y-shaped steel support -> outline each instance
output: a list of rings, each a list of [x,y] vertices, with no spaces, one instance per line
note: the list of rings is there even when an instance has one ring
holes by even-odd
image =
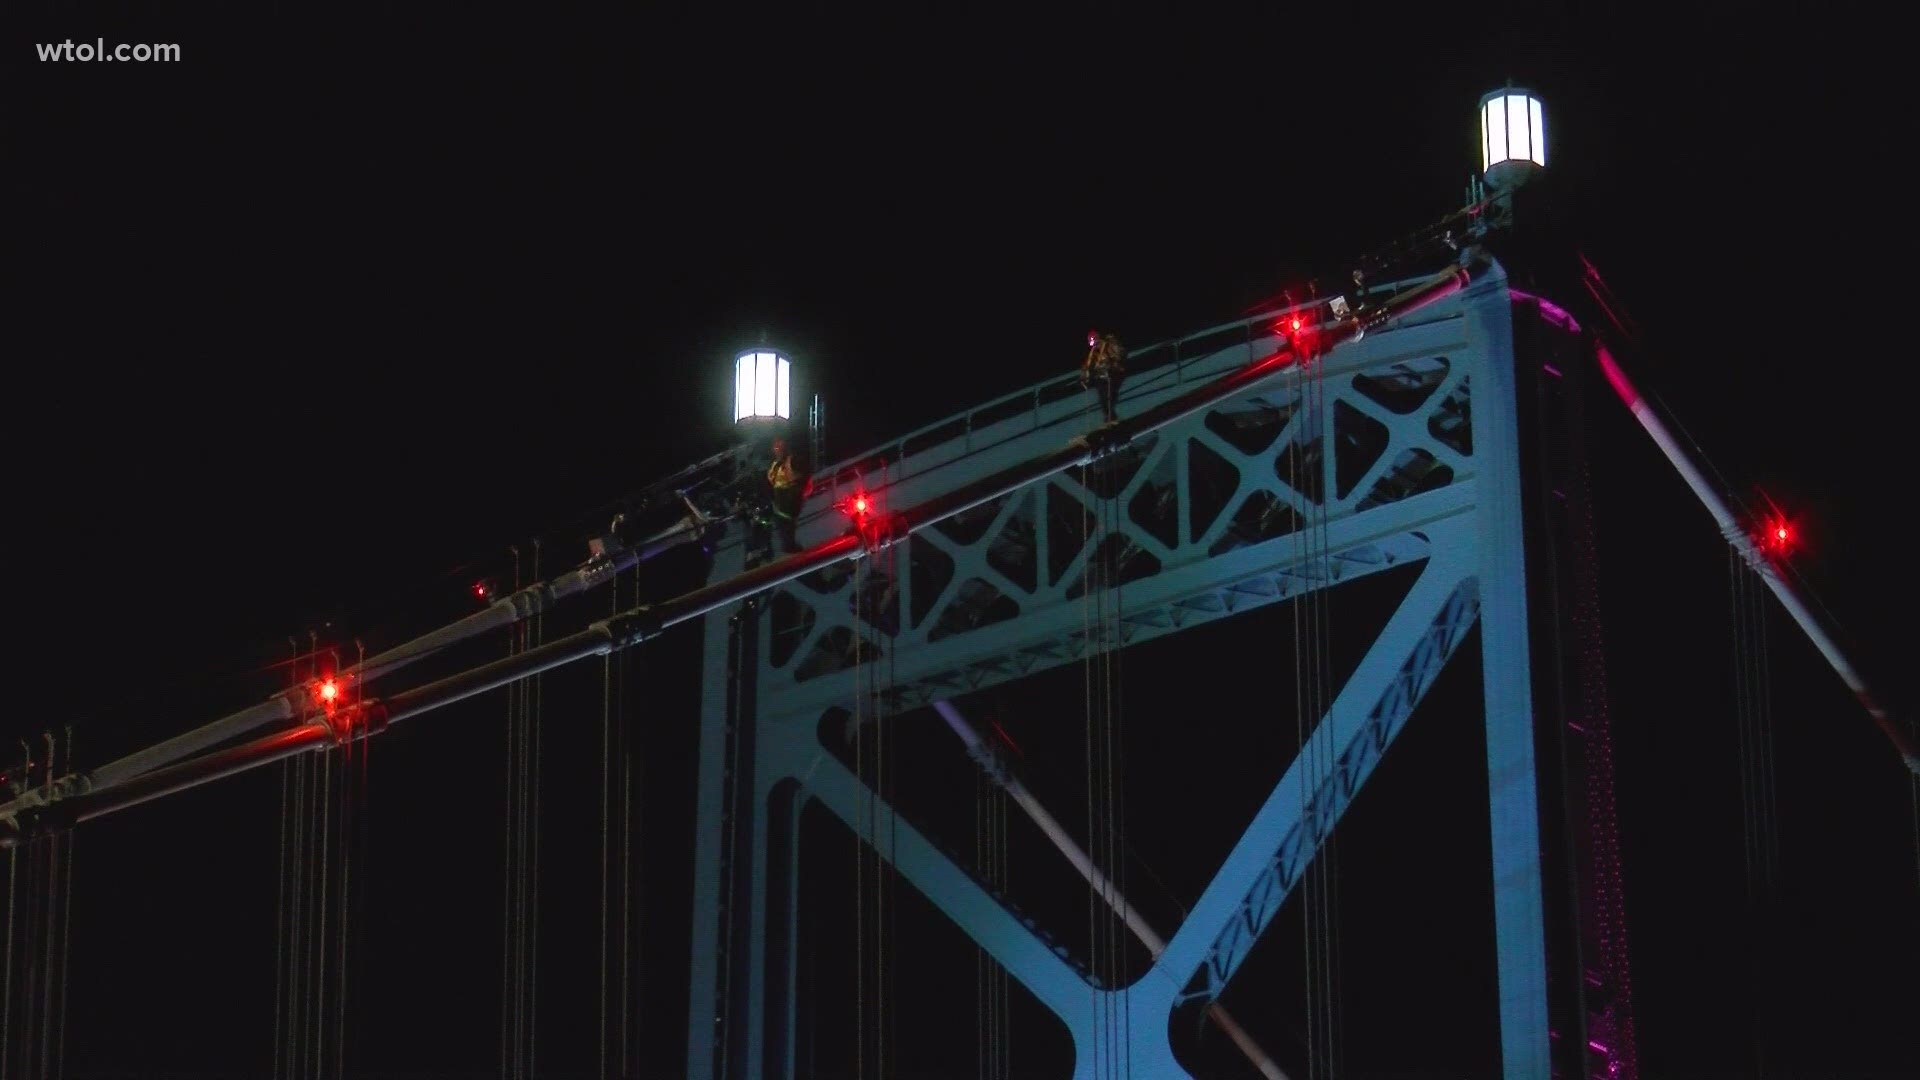
[[[933,705],[981,767],[1026,813],[1080,874],[1116,912],[1156,959],[1165,949],[1165,943],[1119,891],[1117,886],[1094,866],[1090,858],[1010,770],[995,749],[983,741],[954,705],[942,699]],[[1217,1000],[1208,1004],[1208,1015],[1248,1058],[1267,1080],[1289,1080],[1284,1072]]]

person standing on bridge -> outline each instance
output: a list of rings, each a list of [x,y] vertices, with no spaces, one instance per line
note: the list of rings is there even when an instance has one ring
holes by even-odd
[[[794,466],[791,452],[784,438],[775,438],[772,445],[773,459],[767,473],[767,479],[771,489],[771,509],[775,528],[784,551],[789,554],[799,549],[796,534],[797,518],[803,498],[811,492],[811,477],[801,478]]]
[[[1125,349],[1114,336],[1094,330],[1088,330],[1088,351],[1081,367],[1080,381],[1083,388],[1094,387],[1098,390],[1106,424],[1117,422],[1117,403],[1124,376]]]

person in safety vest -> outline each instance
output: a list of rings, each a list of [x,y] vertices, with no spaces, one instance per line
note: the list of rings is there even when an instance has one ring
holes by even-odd
[[[791,451],[784,438],[775,438],[772,445],[773,459],[767,473],[767,478],[771,491],[771,507],[775,529],[785,550],[789,552],[797,551],[799,546],[795,534],[798,514],[804,497],[811,492],[811,477],[801,477],[794,466]]]
[[[1082,386],[1094,388],[1098,391],[1106,424],[1117,421],[1117,403],[1124,375],[1125,349],[1115,337],[1095,330],[1088,330],[1088,351],[1081,367],[1080,380]]]

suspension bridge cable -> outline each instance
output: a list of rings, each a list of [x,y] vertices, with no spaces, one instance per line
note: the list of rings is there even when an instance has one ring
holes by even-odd
[[[300,1059],[303,1070],[310,1054],[319,1046],[321,959],[318,944],[324,937],[326,872],[328,857],[328,837],[325,824],[328,784],[331,778],[330,755],[323,752],[310,765],[308,827],[311,831],[309,853],[311,861],[307,878],[310,893],[307,903],[308,921],[302,943],[304,971],[301,991],[303,995],[301,1022],[304,1039]],[[322,677],[318,630],[308,630],[310,674],[316,679]],[[315,1060],[313,1074],[317,1080],[318,1064]]]
[[[987,954],[984,946],[975,942],[976,973],[975,983],[976,1001],[976,1080],[988,1080],[991,1049],[990,993],[986,965]],[[993,874],[986,855],[988,800],[988,784],[984,772],[977,772],[974,777],[974,868],[991,890],[994,886]]]
[[[1761,901],[1758,871],[1759,818],[1756,803],[1755,703],[1757,674],[1753,667],[1754,652],[1750,639],[1751,609],[1741,559],[1731,547],[1727,557],[1732,624],[1736,744],[1741,794],[1743,861],[1749,935],[1758,935],[1761,921]],[[1748,961],[1750,1013],[1748,1019],[1750,1050],[1756,1078],[1765,1076],[1765,1033],[1761,1015],[1766,995],[1759,982],[1764,976],[1750,955]]]
[[[1756,938],[1769,937],[1777,878],[1778,846],[1777,802],[1774,791],[1773,737],[1770,658],[1768,652],[1767,609],[1757,571],[1730,553],[1729,568],[1734,584],[1736,666],[1742,675],[1740,691],[1736,696],[1736,712],[1741,731],[1740,752],[1748,901]],[[1765,1010],[1770,997],[1768,969],[1762,964],[1751,971],[1756,1007],[1752,1020],[1755,1060],[1760,1076],[1766,1072],[1769,1019]]]
[[[732,1013],[733,954],[737,913],[734,901],[738,822],[736,786],[740,775],[740,730],[744,720],[742,654],[746,620],[752,614],[752,597],[728,620],[726,709],[723,751],[725,762],[721,784],[721,864],[717,906],[721,913],[719,924],[719,954],[715,961],[716,1000],[713,1004],[717,1011],[715,1036],[716,1079],[730,1080],[729,1061]]]
[[[1289,545],[1296,550],[1298,563],[1302,569],[1295,586],[1297,590],[1289,605],[1289,616],[1293,629],[1294,709],[1296,736],[1296,757],[1302,776],[1298,797],[1298,811],[1303,828],[1307,822],[1307,792],[1311,784],[1307,774],[1306,682],[1302,654],[1305,633],[1302,615],[1305,589],[1305,561],[1308,553],[1305,514],[1296,513],[1292,522],[1294,535]],[[1314,422],[1303,384],[1296,379],[1296,387],[1289,395],[1291,414],[1283,423],[1283,431],[1291,429],[1288,444],[1283,452],[1287,455],[1287,485],[1305,506],[1310,501],[1310,494],[1302,488],[1302,459],[1307,453],[1301,446],[1301,428]],[[1311,955],[1311,929],[1304,888],[1302,894],[1302,940],[1303,958],[1302,971],[1306,1021],[1304,1039],[1308,1061],[1306,1075],[1313,1080],[1312,989],[1309,967]],[[1306,438],[1314,438],[1313,428],[1306,427]]]
[[[315,975],[313,984],[314,1030],[313,1049],[314,1075],[317,1079],[323,1072],[323,1061],[326,990],[326,948],[330,866],[333,858],[332,851],[331,811],[334,803],[333,753],[330,749],[320,755],[321,781],[316,815],[320,829],[318,901],[319,908],[314,931]]]
[[[1754,521],[1757,515],[1699,442],[1685,426],[1674,409],[1655,390],[1635,387],[1636,392],[1662,415],[1663,419],[1692,447],[1695,457],[1717,482],[1718,494],[1747,521]],[[1644,349],[1640,334],[1591,265],[1587,263],[1586,290],[1601,306],[1603,312],[1628,344]],[[1766,565],[1791,577],[1799,586],[1796,591],[1820,609],[1832,627],[1838,628],[1844,625],[1797,566],[1783,560]],[[1735,538],[1728,536],[1727,540],[1732,544]],[[1755,572],[1764,572],[1756,565]]]
[[[632,985],[632,971],[636,951],[631,926],[638,917],[632,879],[632,864],[638,829],[633,804],[636,745],[640,729],[628,722],[629,668],[630,652],[622,651],[618,661],[618,719],[622,774],[621,861],[621,1039],[620,1046],[621,1076],[631,1075],[628,1060],[634,1048],[634,1036],[629,1030],[637,994]],[[636,604],[639,599],[639,576],[637,566],[631,577]]]
[[[1311,866],[1306,900],[1311,922],[1311,954],[1308,969],[1312,984],[1313,1033],[1317,1051],[1314,1073],[1329,1080],[1334,1075],[1331,1027],[1332,1001],[1329,982],[1330,920],[1328,847],[1330,830],[1323,828],[1320,795],[1330,772],[1331,740],[1316,737],[1323,731],[1332,734],[1328,725],[1325,659],[1329,563],[1324,532],[1329,503],[1337,496],[1339,449],[1334,416],[1325,392],[1324,363],[1308,367],[1305,382],[1320,450],[1315,462],[1317,499],[1312,502],[1306,524],[1307,569],[1313,586],[1305,600],[1307,708],[1309,760],[1307,796],[1317,842]]]
[[[884,1079],[888,1074],[887,1041],[888,1028],[895,1011],[887,1008],[889,997],[889,917],[883,861],[878,843],[878,824],[876,819],[874,867],[875,908],[876,1076]],[[886,709],[881,689],[885,661],[892,655],[889,648],[884,656],[874,655],[869,683],[875,738],[875,779],[874,788],[876,818],[884,811],[891,826],[893,809],[890,800]],[[871,625],[878,613],[879,601],[873,593],[874,579],[879,573],[877,552],[871,551],[865,562],[869,564],[868,591],[863,603],[866,625]],[[856,631],[865,634],[866,626],[857,626]]]
[[[59,1017],[54,1042],[54,1076],[56,1080],[64,1075],[68,988],[70,984],[69,967],[71,952],[71,923],[73,876],[77,830],[70,828],[65,834],[63,846],[66,858],[63,874],[61,910],[60,914],[61,950],[58,998],[55,1004]],[[72,763],[71,743],[69,743],[69,767]]]
[[[1116,1077],[1127,1074],[1123,986],[1121,925],[1114,915],[1117,868],[1114,853],[1118,823],[1114,750],[1117,722],[1114,697],[1114,652],[1118,649],[1117,626],[1110,615],[1113,593],[1127,543],[1119,529],[1115,503],[1118,489],[1113,472],[1108,472],[1100,506],[1104,553],[1096,607],[1100,621],[1100,696],[1103,845],[1107,871],[1101,889],[1100,919],[1105,940],[1107,992],[1102,996],[1108,1013],[1110,1056]]]
[[[531,892],[530,910],[528,915],[527,1044],[527,1069],[529,1077],[534,1075],[536,1058],[540,879],[541,802],[543,715],[545,673],[531,679],[530,693],[533,700],[530,718],[532,750],[529,766],[531,790],[529,841],[531,851],[528,870]],[[539,581],[543,572],[541,540],[534,538],[534,578]],[[544,644],[545,613],[543,609],[534,619],[535,646]]]
[[[505,728],[505,766],[503,908],[501,1011],[501,1068],[503,1080],[515,1078],[515,1048],[518,1029],[515,972],[515,905],[517,814],[518,775],[517,770],[518,754],[520,687],[510,687],[507,696],[507,722]],[[509,549],[513,559],[514,588],[517,593],[522,584],[520,553],[517,546]],[[516,625],[509,629],[508,654],[518,653],[523,627]]]
[[[34,949],[39,915],[37,905],[40,855],[44,842],[37,840],[28,846],[27,865],[21,892],[22,902],[25,908],[22,932],[22,1014],[18,1037],[19,1061],[24,1079],[32,1076],[32,1048],[34,1039],[37,978]],[[28,781],[32,783],[32,760],[28,749]]]
[[[291,1076],[291,1048],[292,972],[294,960],[292,925],[297,902],[296,877],[298,836],[295,824],[298,816],[299,782],[304,761],[304,756],[281,762],[283,785],[283,810],[280,833],[279,889],[285,901],[276,924],[277,982],[273,1075],[276,1080]],[[298,684],[299,674],[297,666],[289,666],[290,687]],[[288,637],[293,662],[298,658],[297,642]]]
[[[871,790],[866,784],[864,746],[865,708],[864,669],[862,651],[863,635],[859,632],[857,617],[867,563],[864,559],[854,568],[853,581],[856,609],[856,624],[852,636],[854,679],[854,762],[861,793],[856,809],[855,846],[856,957],[855,1004],[855,1080],[864,1080],[867,1053],[865,1017],[867,1007],[866,992],[866,888],[865,870],[866,848],[870,840]]]
[[[336,1080],[344,1080],[346,1059],[346,1033],[349,996],[351,986],[349,961],[350,913],[360,905],[352,889],[351,875],[352,853],[356,848],[365,854],[365,834],[352,831],[364,816],[369,784],[368,756],[370,752],[368,740],[360,739],[347,743],[346,795],[341,800],[340,838],[343,846],[339,908],[338,988],[336,998],[335,1063]],[[363,665],[365,657],[364,643],[356,639],[357,661]],[[356,681],[355,701],[364,700],[364,682]],[[357,755],[358,773],[352,771]]]
[[[293,818],[289,827],[295,844],[289,868],[291,880],[291,907],[288,923],[287,1047],[286,1065],[288,1078],[298,1077],[303,1056],[300,1039],[302,1019],[305,1015],[301,994],[305,957],[303,945],[309,886],[309,834],[307,810],[311,800],[309,789],[313,763],[310,757],[302,756],[294,761]]]
[[[985,958],[986,954],[984,947],[975,942],[976,964],[976,1080],[987,1080],[986,1066],[988,1057],[989,1033]],[[986,783],[984,773],[976,773],[974,777],[974,869],[988,885],[992,886],[992,874],[986,869],[985,842]]]
[[[12,988],[14,980],[14,933],[19,851],[17,847],[9,850],[7,894],[7,923],[4,972],[4,990],[0,992],[0,1080],[6,1080],[12,1055],[11,1025],[12,1009]]]
[[[999,1080],[1011,1080],[1011,1028],[1010,975],[1006,968],[990,958],[996,1001],[996,1031],[999,1043]],[[995,848],[1000,888],[1010,895],[1011,884],[1010,879],[1011,853],[1008,826],[1008,795],[995,784]]]
[[[42,1075],[46,1074],[50,1058],[51,1033],[54,1025],[53,1008],[55,974],[54,969],[54,949],[57,927],[62,835],[57,832],[47,839],[46,905],[41,934],[45,942],[45,957],[41,975],[42,987],[40,1049],[40,1063]],[[53,747],[49,736],[49,777],[52,775]]]
[[[27,867],[22,889],[22,900],[25,906],[22,940],[23,983],[22,1006],[18,1055],[23,1078],[33,1077],[33,1047],[35,1039],[38,980],[36,949],[39,914],[38,903],[41,856],[44,845],[44,837],[28,845]],[[32,775],[29,767],[29,782]]]
[[[1327,929],[1325,979],[1327,998],[1329,1076],[1337,1075],[1341,1065],[1342,1040],[1340,1035],[1343,1011],[1340,1006],[1339,866],[1335,822],[1329,819],[1325,841]],[[1320,559],[1326,578],[1321,600],[1322,619],[1319,644],[1320,714],[1323,719],[1330,716],[1334,691],[1331,652],[1333,645],[1334,588],[1337,583],[1331,548],[1330,503],[1322,501],[1319,528]],[[1333,406],[1328,406],[1329,469],[1335,474],[1333,487],[1337,496],[1337,445],[1333,430]],[[1337,748],[1330,740],[1325,751],[1323,783],[1331,783],[1338,767]],[[1323,365],[1315,369],[1322,399],[1326,398],[1325,370]]]
[[[1089,861],[1097,860],[1099,852],[1095,815],[1097,796],[1094,762],[1095,693],[1093,679],[1096,645],[1093,615],[1093,576],[1097,571],[1097,545],[1092,534],[1091,510],[1076,496],[1082,510],[1080,542],[1084,562],[1081,575],[1082,591],[1081,601],[1083,628],[1084,765],[1086,777],[1086,832]],[[1089,879],[1087,899],[1088,957],[1094,968],[1094,984],[1088,988],[1094,1030],[1090,1043],[1094,1077],[1098,1080],[1100,1067],[1101,1034],[1098,979],[1098,932],[1096,920],[1097,884]],[[1087,464],[1080,467],[1080,488],[1089,490]]]
[[[1125,539],[1113,565],[1108,588],[1111,595],[1112,631],[1106,656],[1109,745],[1108,753],[1110,826],[1107,855],[1111,869],[1107,883],[1108,899],[1105,915],[1111,936],[1119,996],[1115,1004],[1118,1022],[1116,1033],[1123,1075],[1131,1077],[1130,1002],[1129,961],[1127,931],[1118,913],[1123,900],[1124,861],[1121,855],[1124,823],[1124,777],[1121,771],[1121,746],[1125,735],[1120,696],[1120,655],[1125,645],[1121,585],[1125,567],[1135,550],[1130,539]],[[1117,490],[1107,504],[1114,533],[1123,537]]]
[[[284,761],[280,763],[280,808],[276,870],[276,910],[274,1036],[272,1075],[276,1080],[280,1078],[285,1035],[284,1012],[287,975],[286,953],[286,928],[288,893],[288,854],[287,850],[289,814],[289,773],[295,763]]]
[[[0,994],[0,1080],[5,1080],[13,1060],[13,887],[19,878],[19,847],[15,847],[6,854],[6,911],[6,988]]]
[[[1303,699],[1302,719],[1307,726],[1301,752],[1306,761],[1302,798],[1307,802],[1302,822],[1310,822],[1319,780],[1318,749],[1314,737],[1323,718],[1319,709],[1316,652],[1318,585],[1314,583],[1317,508],[1328,496],[1326,477],[1332,444],[1310,369],[1301,386],[1307,414],[1311,416],[1317,453],[1309,460],[1316,474],[1309,479],[1318,497],[1311,500],[1302,529],[1303,569],[1308,577],[1308,591],[1301,599],[1302,627],[1296,650],[1302,654]],[[1306,956],[1305,969],[1309,1039],[1309,1080],[1324,1080],[1323,1059],[1325,1052],[1319,966],[1323,909],[1318,891],[1325,867],[1316,854],[1308,866],[1303,899]]]
[[[887,588],[884,598],[888,606],[881,618],[897,631],[905,617],[899,612],[900,598],[896,536],[892,535],[890,521],[885,527]],[[897,886],[898,844],[899,827],[898,812],[893,795],[897,782],[897,768],[889,768],[886,798],[888,809],[888,855],[885,870],[885,889],[892,890]],[[897,701],[897,632],[885,645],[886,677],[881,703],[881,711],[890,718]],[[899,962],[898,903],[890,904],[887,929],[894,950],[887,973],[888,989],[887,1000],[893,1000]],[[898,1047],[897,1028],[899,1009],[889,1011],[889,1034],[894,1036],[891,1044]],[[888,754],[897,760],[898,750],[893,741],[888,743]]]
[[[72,883],[77,829],[68,828],[61,837],[62,842],[58,851],[65,856],[56,878],[60,894],[57,910],[60,943],[57,989],[50,989],[50,1003],[54,1017],[51,1056],[53,1078],[57,1079],[64,1074],[64,1039],[66,1027],[66,1006],[69,981],[68,968],[70,954]],[[74,763],[72,725],[65,727],[68,772],[72,771]]]
[[[1311,504],[1303,526],[1304,568],[1308,574],[1309,590],[1303,599],[1303,639],[1298,646],[1304,653],[1306,744],[1303,751],[1308,758],[1304,791],[1310,817],[1317,808],[1317,794],[1321,780],[1320,739],[1316,738],[1325,720],[1321,706],[1319,676],[1319,618],[1324,582],[1319,581],[1318,523],[1321,508],[1332,495],[1328,474],[1338,453],[1314,368],[1308,367],[1303,382],[1303,392],[1314,421],[1318,453],[1313,460],[1317,498]],[[1324,899],[1325,863],[1321,852],[1316,850],[1309,867],[1303,906],[1308,919],[1306,972],[1313,1058],[1309,1073],[1310,1080],[1324,1080],[1326,1054],[1324,976]],[[1316,847],[1323,837],[1315,835]]]
[[[602,657],[603,681],[601,760],[600,913],[599,1016],[598,1041],[598,1076],[604,1079],[608,1074],[608,1034],[609,926],[608,897],[610,889],[609,816],[611,803],[610,780],[612,753],[612,713],[614,656],[608,654]],[[619,589],[617,580],[612,591],[611,612],[619,611]]]
[[[1911,815],[1914,839],[1916,874],[1920,879],[1920,774],[1915,774],[1909,778]],[[1920,723],[1909,720],[1910,736],[1916,745],[1920,745]]]

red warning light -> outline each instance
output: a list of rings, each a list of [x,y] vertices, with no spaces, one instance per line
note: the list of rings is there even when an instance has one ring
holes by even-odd
[[[1783,517],[1775,516],[1760,529],[1755,539],[1762,549],[1777,556],[1787,555],[1794,547],[1796,539],[1793,524]]]
[[[1290,319],[1289,324],[1290,330],[1296,333],[1303,328],[1303,320],[1300,316],[1296,315]]]
[[[472,587],[472,592],[475,597],[479,599],[485,599],[488,595],[489,590],[485,582],[475,582]]]
[[[841,501],[838,505],[842,512],[852,517],[861,518],[873,511],[873,499],[863,490],[858,490]]]
[[[339,687],[335,680],[330,678],[323,681],[318,688],[319,695],[323,701],[330,703],[337,699],[339,692]]]
[[[850,518],[858,529],[863,531],[867,529],[877,511],[877,500],[863,489],[856,489],[853,493],[839,501],[836,505],[839,510]]]

